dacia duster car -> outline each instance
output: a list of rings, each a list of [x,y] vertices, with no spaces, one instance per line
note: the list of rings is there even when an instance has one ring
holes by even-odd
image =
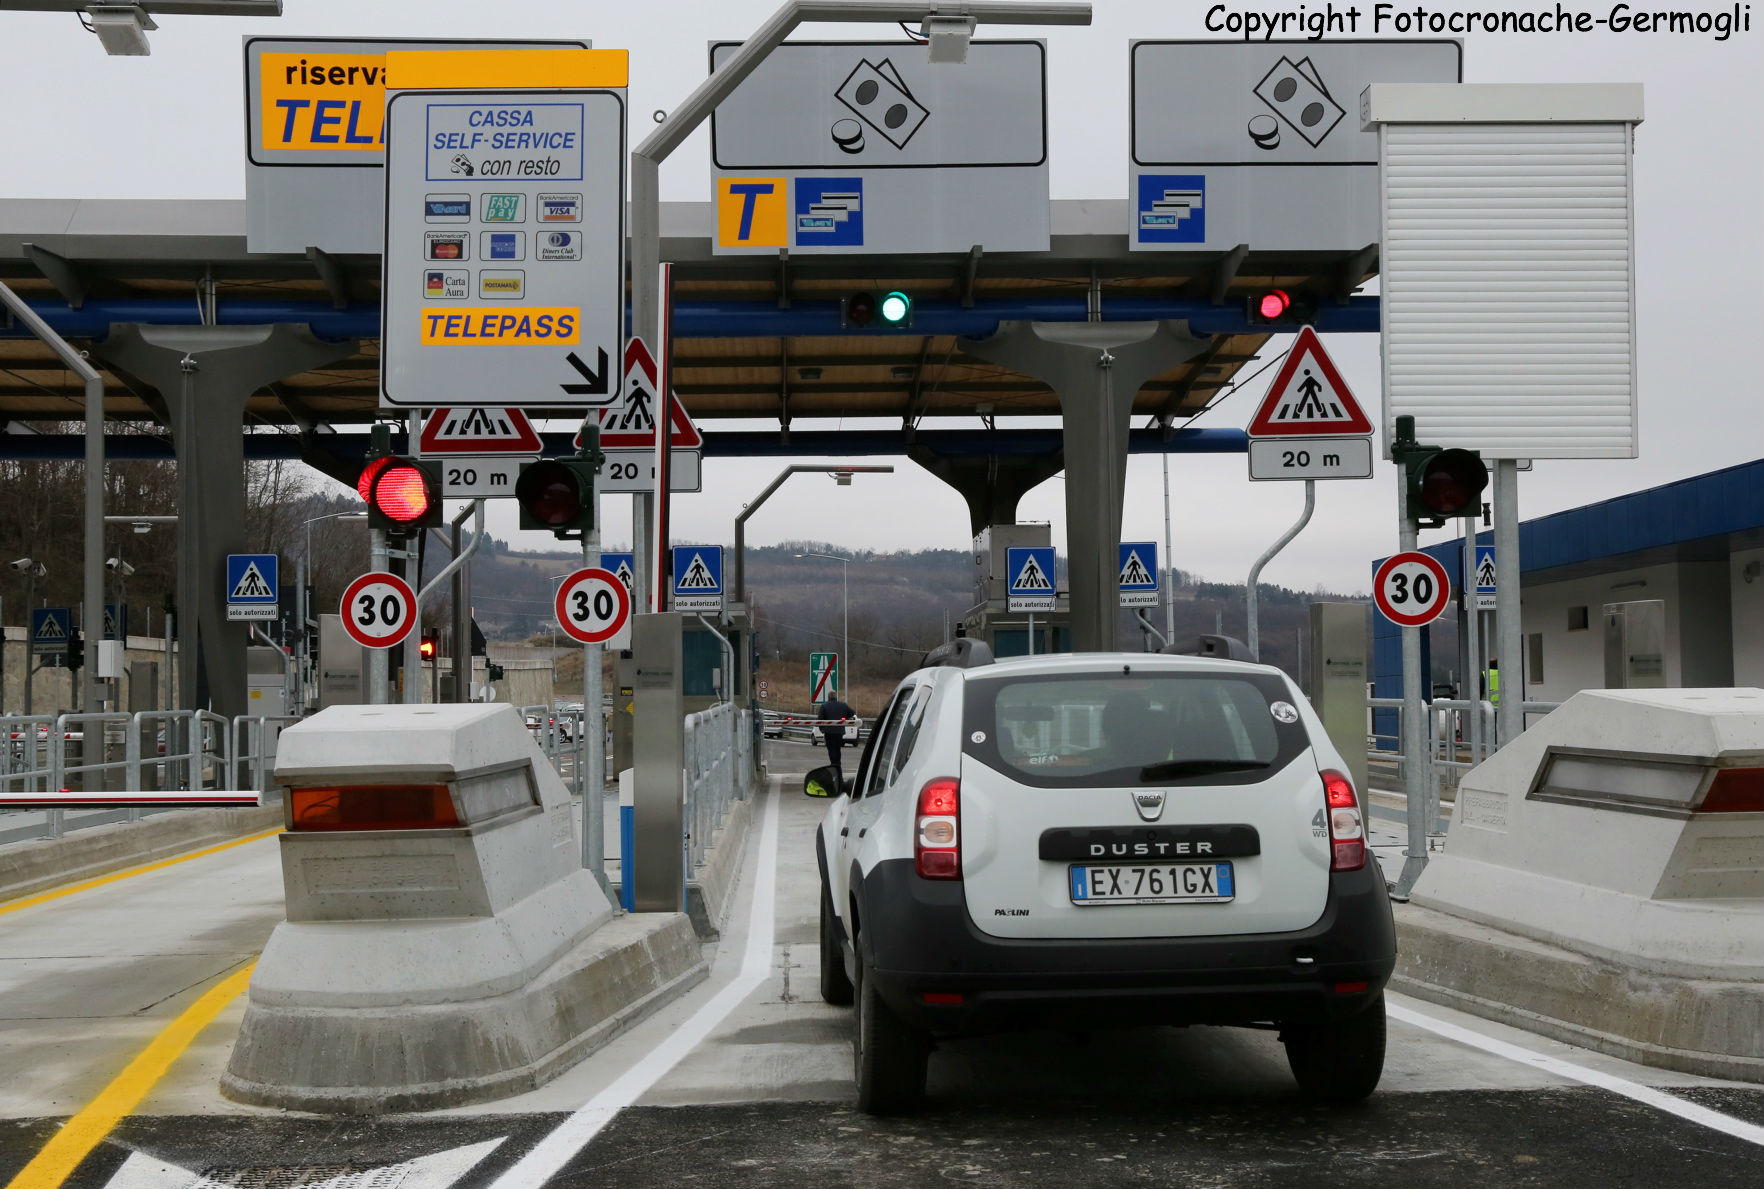
[[[855,1004],[854,1057],[860,1107],[875,1114],[912,1110],[923,1098],[928,1056],[937,1040],[996,1029],[1210,1024],[1278,1028],[1300,1091],[1318,1100],[1349,1101],[1371,1094],[1382,1071],[1385,1031],[1383,989],[1395,963],[1394,925],[1385,883],[1366,845],[1363,798],[1306,699],[1279,669],[1244,662],[1167,655],[1107,653],[992,660],[983,643],[963,641],[935,652],[894,691],[844,791],[832,799],[815,841],[821,879],[820,992],[829,1004]],[[817,788],[841,789],[829,770]]]

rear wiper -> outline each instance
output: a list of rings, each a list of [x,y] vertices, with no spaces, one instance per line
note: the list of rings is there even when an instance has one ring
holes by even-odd
[[[1155,781],[1193,775],[1213,774],[1265,769],[1271,766],[1268,762],[1218,759],[1201,760],[1174,760],[1146,766],[1140,769],[1139,776],[1142,781]]]

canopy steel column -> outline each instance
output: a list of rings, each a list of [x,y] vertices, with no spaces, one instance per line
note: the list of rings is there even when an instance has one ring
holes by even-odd
[[[1184,324],[1168,322],[1116,323],[1011,322],[990,339],[964,341],[963,351],[1015,369],[1050,385],[1061,402],[1065,465],[1070,626],[1074,651],[1112,651],[1117,647],[1116,624],[1119,608],[1118,558],[1132,401],[1146,381],[1204,352],[1211,338],[1192,336]]]
[[[358,344],[320,342],[304,325],[216,326],[162,326],[126,324],[112,326],[110,336],[92,348],[111,368],[129,374],[157,390],[167,405],[178,466],[178,625],[180,645],[178,687],[181,709],[209,709],[228,717],[248,712],[245,662],[247,638],[243,625],[228,625],[225,616],[226,555],[245,550],[244,411],[247,399],[263,385],[353,356]]]

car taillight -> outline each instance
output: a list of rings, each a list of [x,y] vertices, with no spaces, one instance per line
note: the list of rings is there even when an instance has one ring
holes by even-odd
[[[1764,768],[1730,768],[1717,771],[1701,803],[1693,812],[1706,813],[1752,812],[1764,811]]]
[[[914,850],[915,864],[918,875],[927,879],[957,880],[961,878],[959,847],[959,781],[944,778],[931,781],[922,787],[918,800]]]
[[[1328,828],[1332,846],[1331,871],[1357,870],[1365,866],[1365,834],[1362,815],[1352,783],[1345,775],[1334,771],[1321,772],[1325,790]]]
[[[457,828],[460,824],[447,785],[385,785],[292,789],[290,801],[290,829],[294,831],[325,831]]]

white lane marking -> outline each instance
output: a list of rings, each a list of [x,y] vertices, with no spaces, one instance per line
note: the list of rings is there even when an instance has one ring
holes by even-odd
[[[739,974],[670,1035],[565,1120],[489,1187],[493,1189],[536,1189],[564,1168],[620,1111],[634,1102],[702,1042],[721,1021],[770,976],[773,958],[777,847],[780,794],[769,790],[758,850],[757,869],[745,947]]]
[[[503,1137],[414,1159],[390,1166],[340,1175],[306,1185],[302,1189],[366,1189],[370,1187],[395,1186],[399,1189],[447,1189],[507,1139]],[[107,1189],[233,1189],[232,1182],[218,1181],[177,1165],[134,1151],[107,1183]]]
[[[1386,1011],[1390,1017],[1465,1045],[1530,1066],[1568,1080],[1607,1090],[1648,1106],[1754,1144],[1764,1145],[1764,1128],[1638,1083],[1509,1043],[1386,1001]]]

